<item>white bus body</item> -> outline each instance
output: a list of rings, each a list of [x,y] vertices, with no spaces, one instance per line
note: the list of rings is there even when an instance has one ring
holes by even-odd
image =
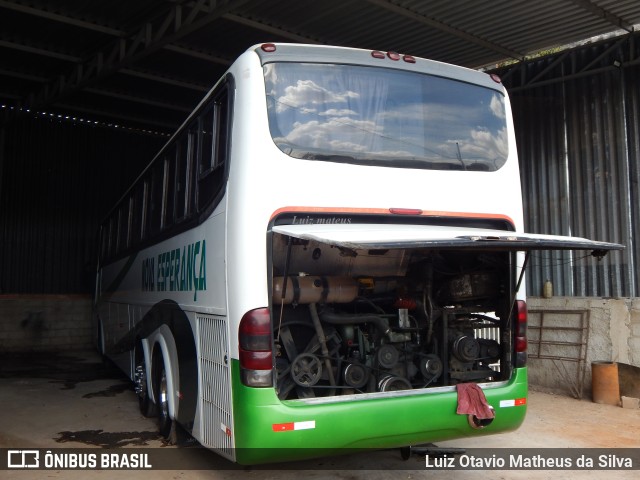
[[[95,307],[99,348],[135,380],[143,414],[159,414],[161,432],[170,437],[179,425],[204,445],[234,461],[250,463],[310,457],[351,448],[387,448],[514,429],[522,422],[526,408],[526,321],[521,273],[526,251],[547,248],[578,248],[603,251],[620,246],[578,239],[524,234],[517,154],[508,95],[497,79],[480,72],[399,54],[319,46],[268,44],[251,47],[233,65],[143,173],[103,223]],[[496,416],[492,421],[456,414],[456,384],[479,383]]]

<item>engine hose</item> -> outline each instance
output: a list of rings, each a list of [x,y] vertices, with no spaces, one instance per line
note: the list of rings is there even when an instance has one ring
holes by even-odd
[[[426,284],[424,289],[423,298],[423,306],[428,323],[427,343],[430,343],[432,338],[434,324],[433,313],[433,305],[431,295],[432,290],[433,286],[433,264],[431,261],[427,264],[426,275]]]
[[[322,312],[320,319],[324,322],[335,325],[345,325],[356,324],[371,323],[375,324],[385,337],[387,335],[392,331],[387,321],[383,318],[377,315],[365,314],[339,314],[324,312]]]
[[[321,350],[324,357],[329,377],[329,381],[331,386],[336,386],[336,382],[334,377],[333,370],[329,356],[329,353],[326,341],[326,337],[320,321],[315,303],[309,304],[309,308],[312,320],[321,346]]]

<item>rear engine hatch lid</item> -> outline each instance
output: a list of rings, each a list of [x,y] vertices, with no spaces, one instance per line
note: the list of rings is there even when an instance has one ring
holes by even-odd
[[[429,225],[392,224],[298,224],[296,225],[278,225],[271,228],[273,232],[304,240],[312,240],[342,248],[355,249],[399,249],[414,248],[460,250],[489,250],[512,251],[550,250],[591,250],[594,256],[602,256],[611,250],[620,250],[626,248],[620,244],[596,241],[575,237],[535,234],[476,228]]]

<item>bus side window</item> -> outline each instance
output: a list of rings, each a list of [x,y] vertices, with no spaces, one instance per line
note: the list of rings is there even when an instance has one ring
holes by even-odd
[[[222,189],[225,179],[225,174],[228,151],[229,121],[229,98],[227,85],[214,97],[211,104],[202,114],[199,119],[200,125],[200,154],[198,174],[198,193],[197,200],[198,210],[204,209]]]
[[[163,230],[170,227],[174,224],[174,217],[176,194],[176,154],[179,146],[174,143],[168,150],[164,157],[165,183],[164,189],[165,193],[164,210],[162,226]]]
[[[107,223],[103,223],[100,229],[100,257],[99,259],[101,264],[105,264],[107,262],[108,256],[108,221]]]
[[[192,160],[194,156],[195,136],[197,132],[197,123],[191,125],[179,140],[176,161],[175,184],[175,217],[177,222],[183,220],[192,210],[190,203],[190,194],[191,186],[189,182]]]
[[[130,202],[127,198],[122,204],[118,210],[118,224],[117,247],[117,253],[124,251],[129,245],[130,217]]]
[[[112,259],[115,255],[116,245],[117,225],[116,221],[117,219],[117,215],[111,215],[108,221],[108,225],[106,234],[107,238],[107,251],[106,255],[107,259]]]
[[[139,244],[143,237],[143,212],[144,204],[145,182],[143,181],[136,184],[131,198],[132,202],[131,210],[130,237],[130,243],[133,247]]]
[[[117,225],[116,250],[116,254],[118,254],[124,250],[126,246],[127,227],[128,219],[128,209],[126,208],[127,204],[125,201],[118,209],[117,220]]]
[[[151,170],[149,205],[147,211],[148,217],[147,222],[149,235],[153,236],[159,233],[162,225],[163,209],[164,179],[164,161],[160,160],[154,163]]]
[[[150,201],[150,183],[148,177],[142,181],[144,185],[142,189],[143,191],[142,195],[141,208],[142,213],[140,231],[141,229],[141,240],[144,240],[149,236],[148,227],[149,205]]]

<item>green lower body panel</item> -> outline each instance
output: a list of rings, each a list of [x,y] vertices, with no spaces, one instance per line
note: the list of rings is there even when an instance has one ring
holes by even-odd
[[[457,415],[457,392],[453,391],[399,396],[391,396],[399,392],[389,392],[389,396],[310,405],[298,400],[280,402],[273,388],[248,388],[240,383],[238,362],[233,360],[233,400],[234,432],[237,462],[243,464],[256,464],[303,459],[343,453],[354,450],[393,448],[472,436],[500,433],[518,428],[525,418],[527,389],[527,368],[516,369],[511,381],[505,385],[483,390],[488,402],[495,410],[495,420],[483,429],[472,429],[466,415]]]

